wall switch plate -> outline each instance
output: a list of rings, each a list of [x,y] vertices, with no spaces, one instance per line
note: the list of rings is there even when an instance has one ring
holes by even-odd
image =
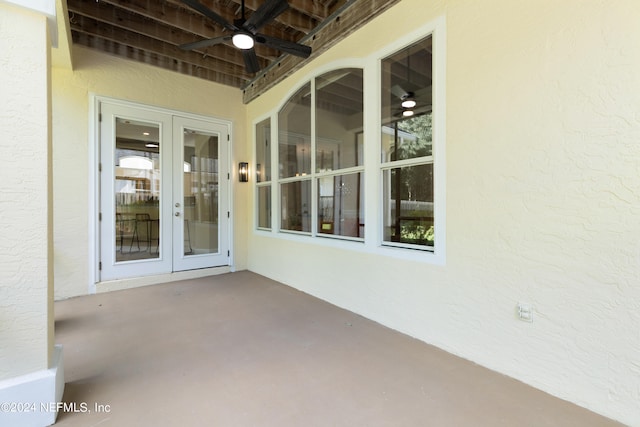
[[[523,321],[529,322],[533,322],[533,308],[530,304],[524,303],[518,303],[517,306],[517,310],[518,318]]]

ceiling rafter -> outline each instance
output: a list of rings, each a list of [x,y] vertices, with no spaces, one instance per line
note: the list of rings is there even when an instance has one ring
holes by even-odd
[[[150,25],[150,19],[144,16],[121,9],[116,9],[97,6],[92,2],[80,2],[74,5],[75,14],[72,23],[72,29],[83,31],[84,24],[77,21],[83,17],[90,18],[96,21],[127,31],[131,31],[155,39],[160,43],[164,42],[178,46],[182,44],[192,42],[194,38],[192,33],[161,23]],[[204,57],[214,57],[244,68],[244,63],[240,51],[230,46],[222,44],[197,51]],[[264,58],[265,63],[274,56]]]
[[[101,0],[98,2],[88,2],[84,0],[68,0],[68,8],[71,14],[82,5],[86,7],[98,7],[98,4],[107,5],[107,8],[124,10],[150,19],[150,20],[159,22],[171,27],[181,28],[185,31],[204,37],[214,37],[222,35],[222,30],[201,16],[194,13],[185,13],[185,10],[176,2],[170,2],[139,0],[135,1],[125,0]]]
[[[258,30],[261,34],[289,42],[307,44],[314,50],[308,60],[302,60],[259,43],[254,47],[261,70],[254,75],[246,71],[242,52],[227,42],[188,51],[180,49],[180,45],[231,34],[227,30],[179,0],[67,0],[72,37],[74,44],[218,83],[243,89],[243,100],[247,103],[332,46],[372,18],[400,0],[287,0],[289,8]],[[240,17],[242,0],[197,0],[229,22]],[[247,18],[269,0],[245,0]],[[354,102],[348,90],[330,97],[338,104],[345,95],[344,103]]]
[[[349,0],[330,17],[326,21],[325,25],[318,27],[317,31],[306,37],[300,42],[308,44],[313,47],[313,53],[310,58],[304,59],[287,55],[272,63],[266,70],[262,70],[256,77],[243,88],[243,102],[248,103],[293,73],[364,25],[376,16],[382,13],[401,0]]]
[[[310,32],[317,24],[317,22],[309,22],[309,16],[295,9],[289,8],[276,18],[275,22],[303,34]],[[224,2],[208,0],[200,0],[200,3],[209,8],[225,19],[230,22],[240,18],[241,14],[241,2],[232,0]],[[247,12],[253,12],[265,1],[261,0],[245,0],[245,7]],[[191,13],[196,13],[182,3],[178,0],[164,0],[167,2],[189,11]],[[250,14],[251,13],[247,13],[247,18]]]
[[[201,68],[215,70],[227,74],[235,75],[246,78],[248,77],[242,65],[237,65],[215,58],[203,58],[203,56],[195,52],[183,51],[168,43],[160,42],[138,33],[110,26],[90,18],[79,16],[75,19],[81,21],[76,24],[71,24],[72,30],[98,38],[108,40],[137,49],[176,60],[182,62],[191,64]]]
[[[73,33],[73,42],[91,49],[98,50],[125,58],[155,66],[172,71],[216,82],[230,86],[238,86],[244,80],[239,77],[213,70],[200,67],[171,58],[146,51],[112,41],[98,38],[84,33]]]

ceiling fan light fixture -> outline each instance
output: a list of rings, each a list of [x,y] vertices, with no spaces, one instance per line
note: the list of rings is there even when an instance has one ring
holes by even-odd
[[[404,108],[410,109],[415,107],[417,103],[413,97],[407,97],[407,98],[402,100],[401,106]]]
[[[255,74],[261,69],[261,65],[265,60],[260,60],[253,48],[255,44],[261,44],[284,53],[304,58],[310,58],[312,47],[291,41],[258,33],[261,28],[273,21],[289,7],[288,0],[264,0],[258,8],[245,20],[245,1],[242,0],[240,9],[242,13],[240,19],[235,19],[232,23],[201,3],[202,0],[178,0],[182,3],[223,27],[227,32],[220,36],[180,45],[180,49],[185,50],[201,49],[227,42],[231,40],[235,48],[241,49],[246,72],[250,74]]]
[[[402,113],[403,117],[410,117],[414,115],[414,111],[412,110],[404,110]]]
[[[247,50],[253,48],[254,44],[254,40],[252,36],[246,33],[242,32],[235,33],[232,38],[232,41],[235,46],[240,49]]]

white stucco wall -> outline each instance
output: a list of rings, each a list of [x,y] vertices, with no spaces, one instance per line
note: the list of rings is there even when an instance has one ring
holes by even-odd
[[[603,1],[552,1],[456,0],[431,2],[405,0],[248,106],[247,134],[251,134],[251,123],[267,114],[326,63],[355,57],[366,59],[397,36],[439,16],[445,16],[447,29],[446,98],[446,198],[446,263],[441,266],[249,233],[249,268],[324,299],[597,412],[632,425],[640,425],[640,168],[640,26],[640,2],[635,0]],[[534,308],[534,321],[526,324],[515,316],[517,302],[530,303]]]
[[[90,236],[88,219],[91,190],[88,183],[90,174],[89,144],[95,142],[90,139],[89,105],[91,94],[120,99],[180,111],[231,120],[233,124],[232,166],[248,158],[245,141],[245,111],[240,90],[146,65],[124,60],[80,47],[73,47],[73,70],[65,68],[54,68],[52,74],[53,112],[54,212],[55,236],[55,295],[56,299],[86,294],[89,289],[89,264],[88,259]],[[237,207],[234,211],[234,257],[236,269],[246,269],[246,252],[247,212]],[[245,206],[250,189],[248,185],[240,186],[234,180],[234,201],[236,206]]]
[[[49,78],[48,34],[46,17],[37,12],[0,2],[0,72],[2,79],[0,86],[0,240],[0,381],[49,368],[49,356],[53,348],[51,299],[52,275],[49,246],[51,235],[49,215],[49,173],[48,152],[50,143],[48,82]]]

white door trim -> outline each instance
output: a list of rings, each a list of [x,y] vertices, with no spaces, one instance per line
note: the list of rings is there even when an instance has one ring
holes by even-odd
[[[100,279],[100,222],[98,218],[100,210],[100,183],[99,174],[100,152],[100,130],[99,119],[101,104],[106,103],[155,111],[159,113],[206,121],[226,126],[229,139],[229,153],[227,161],[227,170],[232,171],[233,148],[233,122],[229,119],[207,116],[140,103],[89,93],[89,134],[88,161],[89,165],[88,188],[88,216],[88,293],[92,294],[103,291],[97,287],[102,283]],[[211,275],[229,271],[235,271],[234,262],[233,228],[234,224],[232,183],[229,179],[228,208],[230,215],[228,237],[230,255],[228,266],[201,270],[200,274]],[[131,281],[131,287],[151,284],[150,279],[154,283],[160,283],[179,279],[185,272],[181,274],[170,273],[165,275],[148,276],[142,280],[134,279],[123,280],[123,282]]]
[[[185,230],[184,225],[185,211],[186,207],[184,201],[184,179],[183,164],[188,161],[184,158],[185,130],[189,129],[198,133],[217,136],[218,163],[214,165],[207,165],[212,169],[205,171],[215,173],[218,184],[216,191],[219,196],[216,204],[218,209],[218,223],[214,226],[221,230],[228,228],[231,217],[229,208],[230,174],[227,162],[221,163],[220,159],[229,158],[230,138],[227,133],[228,127],[209,121],[196,120],[179,116],[173,116],[173,203],[173,228],[173,272],[202,268],[206,268],[211,265],[229,265],[230,254],[228,233],[218,234],[217,252],[187,255],[184,252]],[[189,243],[194,242],[194,249],[199,234],[193,235],[187,231]],[[197,165],[194,170],[202,173],[202,165]]]

